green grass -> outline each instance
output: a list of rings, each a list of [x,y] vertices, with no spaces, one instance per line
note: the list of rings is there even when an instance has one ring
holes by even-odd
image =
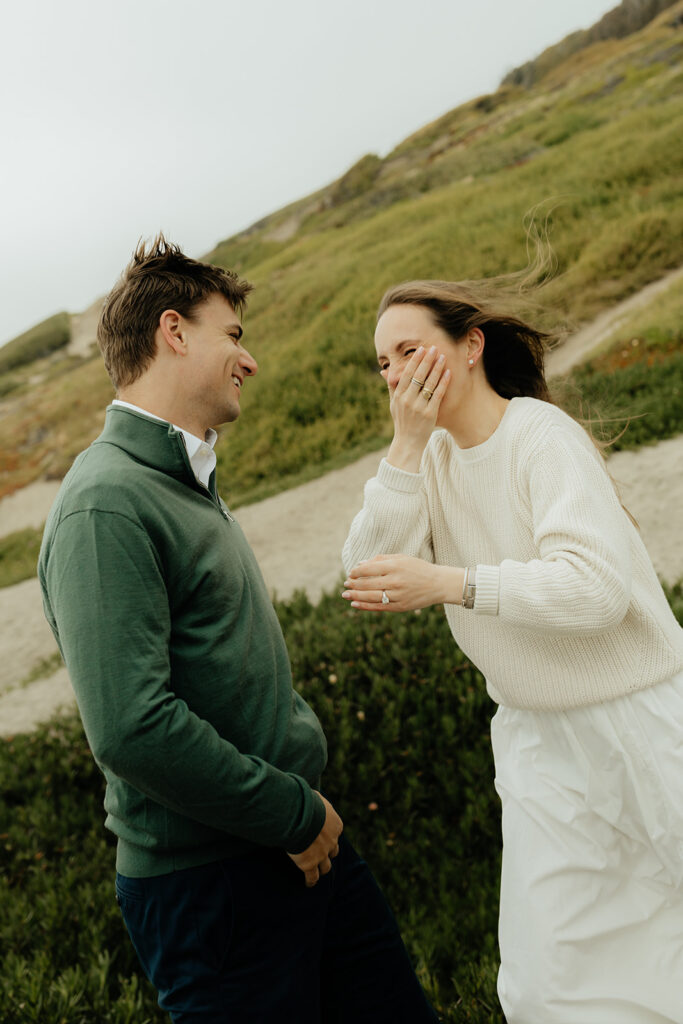
[[[344,817],[347,834],[367,858],[395,910],[408,947],[429,996],[449,1023],[504,1024],[496,999],[498,882],[500,866],[499,806],[494,787],[488,723],[493,710],[481,676],[454,645],[441,608],[387,617],[364,616],[348,608],[338,596],[328,596],[315,608],[299,594],[277,608],[291,655],[294,683],[319,716],[329,740],[330,762],[323,781],[327,792]],[[31,734],[0,741],[0,1001],[3,1024],[142,1024],[166,1020],[156,1008],[154,992],[140,974],[113,897],[114,845],[103,827],[102,784],[77,719],[71,716]],[[679,584],[667,592],[679,620],[683,615],[683,586]]]
[[[67,312],[61,312],[47,319],[6,344],[0,348],[0,375],[19,368],[66,346],[70,339],[70,320]]]
[[[571,377],[572,391],[565,395],[564,407],[577,418],[591,420],[591,431],[597,439],[605,442],[614,439],[611,450],[632,449],[683,433],[683,352],[679,351],[661,361],[649,363],[647,358],[615,371],[601,370],[591,363],[574,372]]]
[[[18,685],[22,688],[26,687],[35,681],[41,679],[46,679],[55,674],[64,664],[62,657],[59,651],[55,651],[51,655],[41,658],[35,663],[33,667],[21,681]]]
[[[42,529],[27,528],[14,532],[0,539],[0,587],[10,586],[36,575],[36,569],[42,534]]]
[[[615,329],[591,355],[591,363],[610,369],[617,369],[643,359],[657,358],[663,353],[683,350],[683,279],[678,279],[665,290],[654,297],[646,304],[621,321]]]
[[[559,404],[578,419],[584,420],[598,441],[608,442],[620,435],[612,446],[614,450],[632,449],[683,433],[683,319],[679,315],[683,297],[678,288],[672,288],[661,300],[661,318],[657,300],[636,315],[609,340],[609,347],[572,372],[566,381],[556,382],[553,389]],[[371,433],[360,442],[339,453],[332,444],[329,431],[320,426],[316,435],[316,419],[311,420],[311,439],[326,454],[317,461],[299,464],[292,455],[292,470],[287,482],[292,486],[303,483],[325,472],[337,469],[390,441],[392,431],[384,385],[373,379],[379,393],[375,398],[384,415],[384,432]],[[42,530],[27,528],[0,539],[0,588],[35,575]],[[283,489],[280,477],[260,481],[247,492],[248,501],[262,500]],[[277,435],[280,443],[287,445],[291,436],[284,427]],[[303,420],[311,410],[302,399],[298,414]],[[97,406],[91,406],[92,415],[101,415]],[[633,335],[635,325],[639,333]]]
[[[318,474],[387,439],[390,429],[382,382],[377,377],[372,339],[376,306],[387,285],[412,277],[473,278],[519,269],[526,261],[523,215],[538,203],[556,203],[550,233],[559,261],[558,276],[544,289],[542,324],[583,323],[683,261],[683,141],[683,75],[676,57],[683,46],[683,26],[671,27],[666,20],[621,41],[613,40],[575,55],[532,91],[508,87],[457,108],[411,137],[384,159],[367,156],[332,184],[219,245],[209,258],[243,273],[257,285],[245,321],[245,343],[260,362],[260,374],[244,388],[241,419],[222,433],[217,447],[219,487],[233,505],[239,505]],[[18,397],[0,422],[0,495],[48,472],[58,475],[100,428],[102,408],[111,392],[102,367],[78,366],[62,379],[48,380]],[[288,237],[276,234],[290,221],[295,226]]]
[[[601,440],[608,440],[623,432],[614,443],[613,449],[635,448],[683,433],[683,282],[679,281],[630,316],[605,341],[589,361],[572,372],[563,405],[575,415],[596,419],[592,429]]]

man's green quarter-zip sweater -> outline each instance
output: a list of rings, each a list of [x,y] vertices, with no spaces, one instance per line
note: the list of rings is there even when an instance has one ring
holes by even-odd
[[[325,818],[324,805],[314,792],[326,763],[326,741],[316,716],[292,687],[289,661],[282,633],[254,555],[239,526],[216,493],[213,476],[208,491],[194,477],[181,435],[174,427],[123,408],[109,406],[103,433],[75,462],[64,481],[47,522],[38,564],[45,610],[70,674],[90,747],[106,779],[106,824],[118,837],[117,870],[127,876],[157,875],[270,845],[299,853],[317,837]]]

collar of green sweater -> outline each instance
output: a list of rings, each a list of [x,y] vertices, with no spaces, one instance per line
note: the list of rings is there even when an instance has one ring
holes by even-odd
[[[117,406],[111,405],[107,407],[104,429],[93,444],[112,444],[127,452],[140,463],[151,466],[185,481],[192,486],[200,487],[192,470],[182,434],[172,424],[151,419],[133,410]],[[209,485],[213,493],[214,477],[213,473]]]

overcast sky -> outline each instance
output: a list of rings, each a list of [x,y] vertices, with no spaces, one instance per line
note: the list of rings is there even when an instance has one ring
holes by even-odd
[[[111,287],[139,238],[162,229],[195,257],[270,212],[331,182],[368,151],[385,155],[407,135],[462,102],[495,89],[506,72],[577,28],[590,26],[618,0],[530,0],[286,0],[62,0],[21,0],[3,5],[0,74],[0,234],[3,250],[0,314],[0,344],[58,310],[81,311]]]

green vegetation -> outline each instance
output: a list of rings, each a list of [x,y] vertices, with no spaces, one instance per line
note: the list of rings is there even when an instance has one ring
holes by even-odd
[[[64,664],[62,657],[59,651],[55,651],[49,656],[39,659],[34,665],[30,672],[23,678],[19,684],[20,687],[25,687],[29,685],[33,682],[40,679],[46,679],[55,674]]]
[[[47,319],[6,344],[0,350],[0,375],[28,364],[66,346],[70,339],[70,324],[69,315],[64,311]]]
[[[574,372],[570,379],[570,387],[564,390],[562,406],[573,415],[589,422],[591,431],[598,440],[605,442],[612,441],[611,450],[631,449],[683,433],[683,351],[678,350],[659,360],[644,352],[641,358],[615,371],[609,368],[607,359],[591,361]]]
[[[597,23],[588,29],[575,31],[556,44],[547,49],[535,59],[513,70],[505,76],[504,83],[528,87],[537,83],[573,55],[593,44],[603,42],[610,39],[620,39],[637,31],[647,24],[660,12],[675,5],[675,0],[625,0],[620,4],[606,13]]]
[[[608,370],[615,370],[645,359],[651,363],[683,348],[683,279],[679,278],[664,291],[660,293],[620,322],[616,328],[591,355],[591,362]]]
[[[9,586],[36,575],[36,568],[43,530],[29,527],[12,533],[0,539],[0,587]]]
[[[265,218],[241,235],[221,243],[209,258],[240,271],[257,285],[245,321],[245,343],[260,363],[260,374],[243,389],[243,417],[223,433],[218,444],[219,487],[234,506],[283,488],[386,442],[390,429],[383,385],[376,372],[372,339],[376,306],[387,285],[412,277],[478,278],[516,270],[526,263],[523,215],[539,203],[554,204],[550,235],[559,259],[558,274],[543,291],[544,325],[562,322],[581,324],[683,261],[683,147],[679,136],[683,109],[683,23],[677,23],[681,0],[668,13],[633,35],[592,45],[554,67],[547,79],[530,90],[511,85],[461,106],[414,134],[385,158],[366,156],[330,186]],[[103,407],[112,392],[100,363],[96,360],[13,395],[0,423],[0,496],[46,473],[59,474],[100,429]]]
[[[613,449],[633,448],[683,433],[683,282],[679,281],[621,324],[589,361],[572,372],[562,405],[575,415],[593,420],[591,429],[598,438],[605,441],[616,437]]]
[[[363,616],[332,595],[315,608],[301,595],[278,607],[298,688],[320,716],[329,740],[330,760],[323,784],[344,817],[347,834],[369,860],[395,911],[426,991],[450,1023],[503,1024],[495,992],[497,961],[496,919],[500,853],[498,800],[494,791],[488,723],[493,710],[481,676],[454,645],[440,607],[398,616]],[[140,974],[113,897],[114,848],[103,827],[102,783],[77,720],[70,717],[36,733],[0,741],[0,993],[4,1024],[149,1024],[167,1019],[156,1009],[154,992]],[[671,589],[668,595],[679,618],[683,615],[683,585]]]
[[[648,306],[634,314],[611,335],[590,361],[574,370],[567,380],[553,386],[558,403],[573,415],[586,421],[597,440],[608,442],[615,438],[613,449],[634,448],[683,433],[683,284],[678,283],[650,302]],[[386,419],[385,433],[370,433],[363,441],[341,452],[335,452],[330,435],[322,429],[319,441],[330,453],[324,461],[305,464],[289,475],[288,484],[293,486],[346,464],[389,441],[391,429],[382,381],[373,377],[373,387],[379,392],[375,399]],[[34,575],[42,530],[24,529],[0,539],[0,588]],[[250,501],[260,500],[282,490],[282,479],[276,476],[253,487],[247,494]],[[94,388],[84,409],[94,419],[101,418],[106,399]],[[92,375],[99,370],[98,362],[89,361],[76,372]],[[60,409],[64,409],[69,401],[69,390],[66,385],[61,394]],[[297,413],[304,420],[311,407],[302,400]],[[103,390],[111,387],[105,377]],[[67,385],[73,374],[62,380]]]

